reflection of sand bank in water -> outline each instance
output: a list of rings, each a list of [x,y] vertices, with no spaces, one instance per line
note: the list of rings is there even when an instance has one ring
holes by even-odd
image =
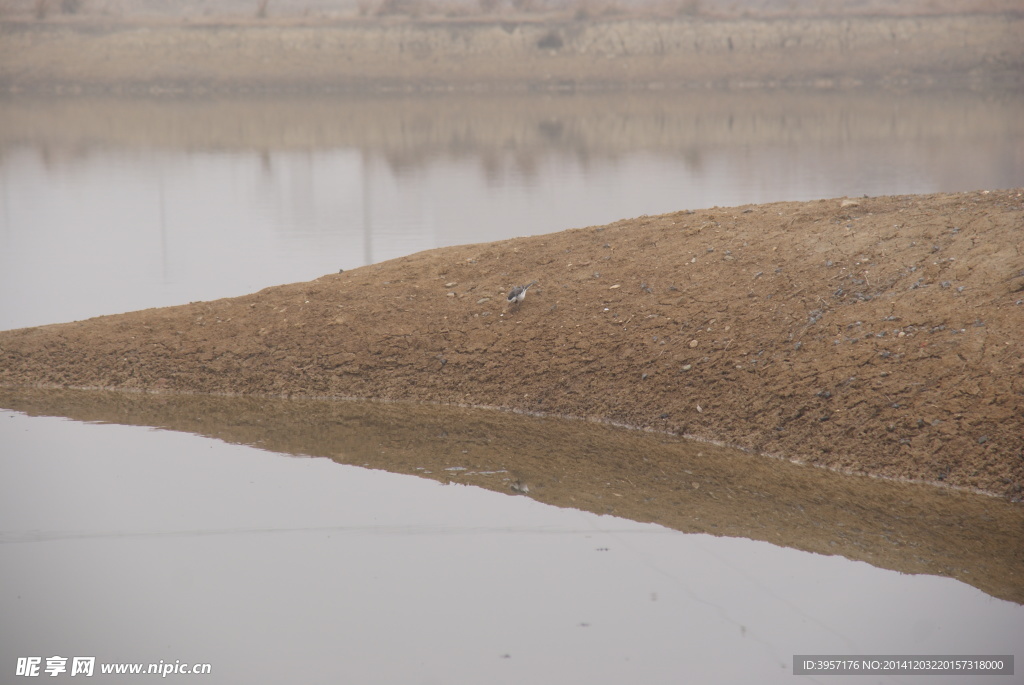
[[[699,166],[702,151],[730,148],[803,146],[812,149],[839,144],[865,152],[900,145],[931,149],[953,156],[949,163],[958,166],[964,156],[979,157],[977,146],[992,145],[992,164],[1013,151],[1004,142],[1024,139],[1023,96],[1003,93],[916,93],[894,98],[888,93],[802,91],[756,92],[703,91],[699,93],[635,93],[626,98],[609,94],[476,96],[472,95],[203,100],[49,99],[17,98],[0,101],[0,149],[29,144],[56,154],[80,154],[99,147],[147,147],[190,150],[312,150],[357,148],[386,156],[396,167],[413,166],[438,157],[479,157],[484,163],[512,153],[524,167],[555,152],[582,160],[613,158],[645,152],[684,157]],[[962,154],[951,142],[964,139],[963,131],[986,131],[986,139],[970,139],[971,155]]]
[[[188,432],[285,453],[328,457],[338,462],[510,492],[514,480],[528,485],[528,496],[541,502],[654,523],[685,532],[743,537],[828,555],[836,554],[900,572],[953,577],[999,598],[1024,603],[1024,583],[1019,572],[1024,563],[1019,535],[1024,522],[1022,507],[994,498],[898,482],[848,476],[671,437],[577,421],[531,418],[514,414],[416,405],[305,401],[197,396],[163,396],[85,391],[0,390],[0,406],[36,415],[66,416],[76,420],[152,426]]]
[[[828,87],[862,84],[936,84],[1019,81],[1024,17],[968,16],[808,18],[782,21],[745,19],[723,20],[625,18],[599,21],[361,21],[308,26],[269,23],[257,25],[155,23],[151,25],[8,23],[0,50],[0,87],[19,89],[107,89],[132,92],[317,89],[348,91],[361,89],[540,88],[560,90],[591,87],[710,85],[812,85]]]

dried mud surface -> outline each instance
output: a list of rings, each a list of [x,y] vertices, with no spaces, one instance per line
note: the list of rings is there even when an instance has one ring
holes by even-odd
[[[0,333],[0,385],[331,398],[373,398],[496,407],[544,415],[585,417],[721,442],[754,452],[850,472],[947,484],[1021,500],[1024,482],[1024,191],[1015,190],[780,203],[688,211],[539,236],[435,250],[240,297]],[[538,279],[521,306],[509,307],[503,296],[512,285]]]

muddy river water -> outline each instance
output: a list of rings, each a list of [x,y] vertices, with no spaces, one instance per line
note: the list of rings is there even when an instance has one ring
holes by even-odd
[[[95,682],[129,682],[129,676],[101,674],[101,664],[211,664],[207,682],[513,683],[866,682],[863,678],[793,676],[794,654],[1012,655],[1024,633],[1024,584],[1014,561],[1021,543],[1019,507],[990,498],[819,472],[616,429],[472,412],[251,401],[0,391],[0,680],[12,679],[21,658],[68,657],[95,657]],[[0,328],[7,329],[251,292],[443,245],[489,241],[681,209],[771,201],[1012,187],[1024,178],[1020,98],[1007,94],[698,93],[614,97],[570,96],[148,101],[5,99],[0,104]],[[956,682],[1014,682],[1014,676],[976,676]],[[922,682],[921,676],[891,676],[870,682]]]

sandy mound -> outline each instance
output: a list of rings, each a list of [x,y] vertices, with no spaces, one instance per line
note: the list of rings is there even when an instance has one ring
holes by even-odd
[[[0,384],[320,397],[370,397],[493,406],[552,415],[584,416],[723,442],[747,449],[845,470],[975,488],[1017,499],[1024,493],[1024,230],[1024,192],[1012,191],[787,203],[677,213],[522,239],[441,249],[237,298],[0,333]],[[511,286],[538,279],[522,306],[508,307],[504,295]]]

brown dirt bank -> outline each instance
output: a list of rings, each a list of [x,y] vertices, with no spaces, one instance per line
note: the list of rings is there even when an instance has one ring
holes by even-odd
[[[905,86],[994,85],[1019,89],[1024,58],[1024,15],[971,15],[790,18],[785,20],[623,17],[590,21],[559,19],[409,21],[395,18],[298,25],[290,23],[160,22],[140,23],[97,19],[79,22],[0,21],[0,89],[11,91],[194,93],[382,90],[547,89],[707,86]]]
[[[727,443],[758,452],[854,472],[951,484],[1020,499],[1024,490],[1024,192],[1015,190],[789,203],[683,212],[528,238],[434,250],[302,283],[269,288],[253,295],[0,333],[0,384],[187,392],[400,399],[500,407],[552,415],[591,417]],[[519,309],[508,309],[503,295],[512,284],[540,280]]]
[[[486,488],[510,495],[517,491],[544,503],[659,524],[683,532],[747,538],[826,555],[839,555],[903,573],[950,576],[1000,598],[1024,604],[1024,507],[991,497],[922,485],[843,475],[668,436],[569,420],[408,403],[377,403],[67,390],[0,389],[0,406],[35,415],[65,416],[81,421],[151,426],[192,433],[289,454],[327,457],[341,463]]]

